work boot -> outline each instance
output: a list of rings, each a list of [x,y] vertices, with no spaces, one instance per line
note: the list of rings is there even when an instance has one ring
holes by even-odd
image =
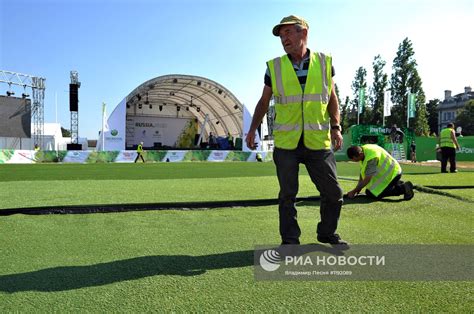
[[[409,181],[407,181],[404,185],[405,189],[404,198],[406,200],[411,200],[414,196],[413,188],[413,184]]]
[[[349,243],[345,241],[337,234],[332,234],[334,235],[326,236],[322,236],[318,235],[317,238],[318,241],[322,243],[327,243],[333,245],[343,245],[347,246],[348,244]]]

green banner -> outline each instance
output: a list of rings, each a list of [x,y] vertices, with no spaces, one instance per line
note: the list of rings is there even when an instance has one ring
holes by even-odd
[[[408,114],[409,118],[413,118],[415,117],[416,109],[416,94],[409,94],[409,103]]]
[[[358,111],[359,113],[363,113],[365,105],[365,90],[364,88],[360,88],[359,91],[358,107]]]
[[[416,137],[415,141],[416,145],[416,151],[417,161],[438,160],[439,156],[437,158],[436,151],[436,146],[438,143],[438,137]],[[456,161],[474,161],[474,136],[468,136],[466,137],[457,137],[458,141],[461,148],[456,153]]]

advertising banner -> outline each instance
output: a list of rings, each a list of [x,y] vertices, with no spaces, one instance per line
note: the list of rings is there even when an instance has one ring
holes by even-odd
[[[7,163],[11,158],[14,154],[14,150],[10,149],[0,149],[0,164],[5,163]]]
[[[137,155],[137,152],[135,151],[129,151],[124,150],[120,151],[115,161],[115,162],[122,163],[133,163]]]
[[[10,159],[5,162],[7,163],[11,163],[22,164],[20,163],[26,164],[31,163],[35,163],[35,151],[29,150],[15,150],[13,155]]]
[[[66,155],[63,160],[63,162],[70,163],[85,163],[88,158],[90,153],[92,152],[88,151],[68,151]]]
[[[53,163],[57,162],[72,163],[134,163],[138,152],[130,150],[110,151],[40,151],[36,152],[32,150],[0,150],[0,164],[5,163]],[[261,161],[268,162],[273,160],[272,152],[264,151],[255,151],[249,152],[221,150],[145,150],[143,156],[146,162],[191,162],[195,161],[226,162],[238,161],[245,162],[257,162],[257,152],[260,157]]]
[[[178,162],[183,161],[184,157],[185,157],[186,151],[168,151],[163,160],[164,161],[174,162]]]
[[[272,152],[264,151],[255,151],[250,154],[247,160],[247,161],[252,162],[258,161],[257,158],[257,153],[260,154],[262,161],[272,161],[273,159],[272,160],[273,155]]]
[[[229,152],[230,151],[212,151],[207,159],[207,161],[210,161],[221,162],[225,160]]]

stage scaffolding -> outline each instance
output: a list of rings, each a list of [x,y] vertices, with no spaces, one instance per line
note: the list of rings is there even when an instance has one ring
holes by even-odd
[[[0,70],[0,83],[8,84],[7,96],[15,95],[11,88],[14,85],[23,87],[23,92],[22,97],[27,98],[30,96],[27,92],[27,88],[31,89],[32,95],[31,119],[33,123],[32,136],[34,145],[38,145],[41,149],[45,149],[43,141],[44,129],[44,106],[45,78],[3,70]]]

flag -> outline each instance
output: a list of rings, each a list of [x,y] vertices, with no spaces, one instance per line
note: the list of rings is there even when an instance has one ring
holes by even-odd
[[[411,94],[410,92],[409,96],[408,107],[408,116],[409,118],[413,118],[415,117],[416,107],[416,94]]]
[[[107,121],[106,109],[106,105],[103,101],[102,112],[102,128],[103,132],[109,131],[109,127]]]
[[[363,113],[365,104],[365,90],[364,88],[360,88],[359,91],[358,108],[358,112],[359,114]]]
[[[391,108],[393,105],[393,103],[391,101],[391,93],[390,91],[386,91],[384,95],[384,106],[383,115],[384,117],[389,116],[391,116]]]

